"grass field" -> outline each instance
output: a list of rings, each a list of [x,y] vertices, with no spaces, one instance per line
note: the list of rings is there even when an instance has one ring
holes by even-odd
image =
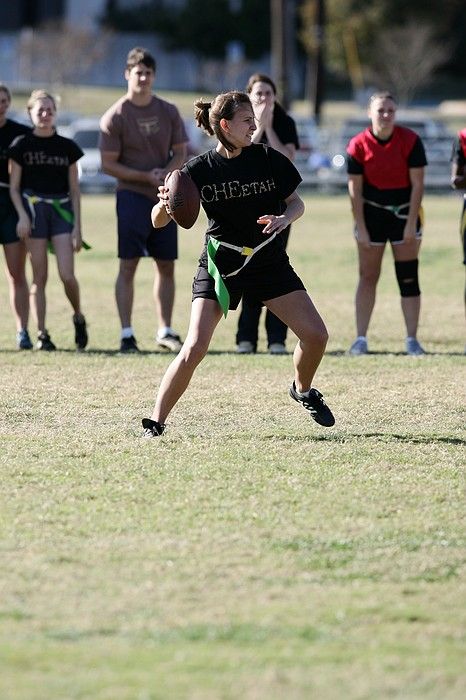
[[[89,351],[78,355],[73,350],[71,315],[52,264],[48,289],[48,328],[60,349],[56,354],[17,353],[5,282],[0,286],[1,440],[0,699],[5,700],[282,700],[463,699],[466,693],[465,478],[465,383],[463,279],[458,231],[460,200],[453,196],[425,198],[427,224],[421,259],[423,302],[420,338],[430,354],[421,358],[407,358],[395,279],[388,250],[369,339],[372,354],[352,359],[344,354],[354,336],[353,305],[356,264],[347,197],[306,197],[306,215],[293,229],[289,252],[329,327],[331,341],[316,380],[337,417],[334,429],[321,429],[286,397],[292,374],[291,357],[269,357],[263,341],[256,357],[233,354],[236,313],[220,324],[209,353],[173,414],[163,440],[145,441],[140,438],[140,419],[151,412],[156,387],[171,357],[155,350],[150,261],[142,261],[138,276],[134,323],[142,355],[118,356],[119,328],[112,294],[116,269],[113,197],[83,197],[85,236],[94,249],[79,255],[77,266],[90,333]],[[174,326],[185,335],[190,302],[190,285],[203,235],[202,220],[192,231],[181,231]]]

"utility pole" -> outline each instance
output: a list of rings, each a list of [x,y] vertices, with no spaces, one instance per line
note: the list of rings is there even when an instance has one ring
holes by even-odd
[[[317,0],[316,16],[314,28],[315,34],[315,48],[314,89],[313,101],[314,105],[314,116],[316,124],[319,125],[321,120],[322,105],[324,98],[324,61],[325,39],[325,25],[326,19],[325,4],[325,0]]]
[[[272,77],[277,86],[277,95],[278,99],[284,108],[288,109],[290,102],[290,78],[293,55],[294,37],[295,7],[294,0],[270,0],[271,38]]]

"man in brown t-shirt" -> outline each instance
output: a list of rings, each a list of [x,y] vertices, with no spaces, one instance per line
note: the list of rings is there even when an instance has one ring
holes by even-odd
[[[151,256],[155,264],[154,297],[160,323],[155,340],[159,345],[177,353],[181,346],[180,336],[171,328],[175,289],[174,262],[177,257],[177,228],[174,220],[162,229],[153,230],[150,217],[151,208],[158,200],[158,186],[162,184],[168,172],[181,167],[186,162],[188,138],[183,121],[175,106],[159,98],[152,93],[156,67],[155,58],[145,49],[137,47],[129,51],[125,73],[128,85],[127,94],[113,104],[101,118],[100,146],[103,171],[117,178],[118,255],[120,263],[115,289],[116,299],[122,329],[120,352],[137,352],[138,348],[131,322],[134,292],[134,278],[140,257]]]

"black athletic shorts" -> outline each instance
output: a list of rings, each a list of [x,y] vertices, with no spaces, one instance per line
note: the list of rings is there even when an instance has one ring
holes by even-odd
[[[288,259],[285,255],[280,257],[280,265],[273,264],[258,268],[249,268],[247,264],[244,269],[235,276],[223,278],[230,295],[229,310],[236,310],[243,294],[247,292],[249,301],[260,303],[299,290],[305,290],[305,286],[290,264]],[[209,274],[207,268],[199,266],[194,279],[192,289],[192,299],[198,298],[217,299],[215,291],[214,280]]]
[[[463,252],[463,262],[466,266],[466,194],[464,197],[462,214],[460,226],[460,234],[462,242]]]
[[[372,245],[384,245],[389,242],[395,245],[403,243],[403,234],[406,223],[406,219],[400,218],[390,211],[365,203],[364,206],[364,218]],[[416,238],[422,239],[422,223],[423,223],[422,207],[417,221]],[[408,208],[400,210],[400,215],[407,215]],[[355,227],[354,233],[357,240],[357,228]]]

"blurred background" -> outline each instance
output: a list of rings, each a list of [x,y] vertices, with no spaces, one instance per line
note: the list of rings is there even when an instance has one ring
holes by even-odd
[[[297,121],[301,146],[296,163],[307,187],[328,191],[343,189],[346,183],[344,153],[348,140],[366,124],[365,111],[368,96],[376,89],[390,89],[397,95],[400,106],[398,120],[417,131],[425,143],[429,164],[426,173],[426,188],[435,191],[449,190],[449,163],[455,131],[466,126],[466,17],[463,0],[364,0],[151,0],[20,0],[0,4],[0,80],[8,84],[13,94],[12,117],[27,120],[23,105],[33,87],[45,87],[60,96],[59,129],[79,142],[87,155],[81,162],[81,181],[84,192],[113,190],[113,181],[101,173],[97,146],[98,120],[103,111],[125,91],[124,66],[127,52],[137,44],[148,48],[157,59],[156,91],[177,105],[186,121],[193,155],[209,146],[191,120],[193,99],[233,88],[244,89],[249,75],[257,70],[269,74],[277,83],[279,100]]]

